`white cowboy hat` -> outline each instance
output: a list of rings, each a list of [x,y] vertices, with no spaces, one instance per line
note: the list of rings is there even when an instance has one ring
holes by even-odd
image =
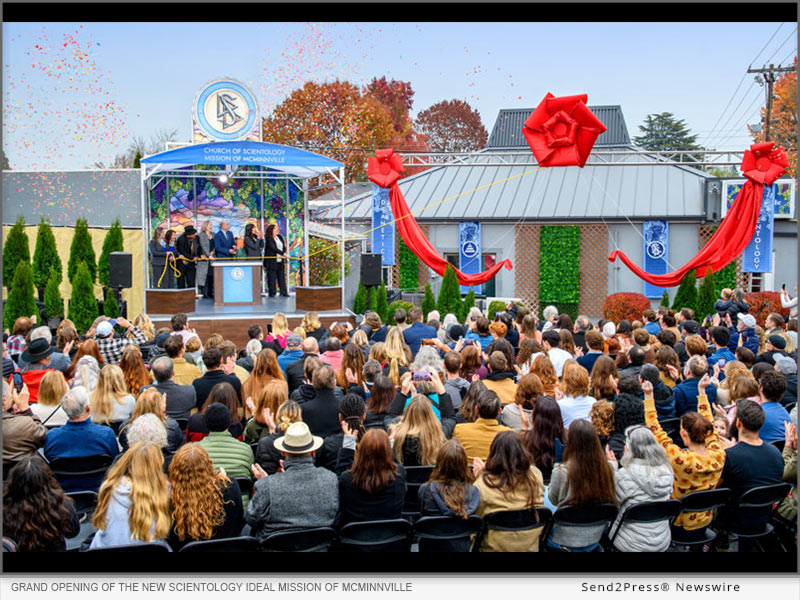
[[[296,422],[289,426],[284,436],[276,439],[273,446],[280,451],[292,454],[302,454],[311,452],[320,448],[323,444],[323,438],[316,436],[312,436],[307,424],[300,422]]]

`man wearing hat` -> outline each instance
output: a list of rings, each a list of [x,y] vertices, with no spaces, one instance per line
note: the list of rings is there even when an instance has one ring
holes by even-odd
[[[107,318],[99,323],[94,331],[94,337],[101,355],[106,364],[118,364],[126,347],[131,344],[141,345],[147,343],[147,339],[143,332],[137,327],[133,325],[123,317],[118,317],[115,324],[125,329],[130,333],[133,334],[133,338],[114,337],[113,323]],[[91,338],[92,329],[86,334]]]
[[[177,256],[177,267],[180,273],[178,280],[178,288],[195,288],[196,265],[198,258],[198,242],[196,239],[196,230],[193,226],[189,225],[185,229],[183,234],[177,239],[175,247]]]
[[[737,326],[732,325],[730,314],[724,315],[725,323],[731,333],[731,338],[728,344],[728,348],[733,352],[741,345],[746,347],[752,351],[754,355],[758,355],[759,341],[757,334],[755,332],[756,320],[753,315],[746,313],[737,313]]]
[[[25,365],[21,370],[22,379],[28,389],[29,395],[29,402],[38,402],[38,391],[42,379],[47,372],[53,370],[53,366],[50,363],[50,357],[55,350],[44,338],[40,338],[31,341],[21,355],[21,358]]]
[[[253,497],[246,509],[245,520],[251,527],[251,535],[262,541],[271,533],[280,530],[317,527],[330,527],[334,523],[339,507],[338,479],[335,473],[314,464],[315,453],[323,444],[323,438],[312,435],[307,425],[303,421],[290,424],[284,436],[276,439],[273,445],[284,457],[281,463],[282,470],[270,476],[257,464],[252,465],[252,472],[256,480]]]
[[[781,335],[775,334],[771,334],[767,339],[765,346],[765,352],[757,356],[754,364],[761,362],[765,362],[773,366],[775,365],[775,358],[778,356],[785,356],[786,340]]]
[[[781,401],[784,406],[797,402],[797,363],[791,357],[779,355],[775,357],[775,370],[784,376],[786,383],[786,390]]]

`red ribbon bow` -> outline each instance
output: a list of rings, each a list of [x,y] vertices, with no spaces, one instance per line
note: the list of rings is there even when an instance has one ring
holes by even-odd
[[[774,148],[774,142],[765,142],[751,145],[750,150],[745,151],[741,168],[745,177],[757,183],[770,185],[776,181],[790,165],[783,147]]]
[[[522,131],[538,163],[543,167],[558,166],[584,166],[596,140],[607,129],[586,105],[588,97],[586,94],[556,98],[549,92],[525,122]]]
[[[389,188],[399,180],[401,174],[404,170],[401,158],[394,153],[392,149],[377,150],[374,157],[369,157],[367,173],[369,180],[383,188]]]

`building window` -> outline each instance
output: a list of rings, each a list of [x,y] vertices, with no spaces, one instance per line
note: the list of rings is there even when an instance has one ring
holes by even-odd
[[[750,273],[750,292],[761,292],[763,284],[763,273]]]

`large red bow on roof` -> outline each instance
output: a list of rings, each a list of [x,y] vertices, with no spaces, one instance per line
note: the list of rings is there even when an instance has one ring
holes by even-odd
[[[706,275],[709,270],[717,272],[734,260],[742,253],[752,238],[756,228],[761,206],[764,185],[772,185],[784,172],[789,164],[783,147],[774,149],[774,141],[751,145],[751,149],[745,152],[741,168],[747,178],[731,208],[713,235],[699,253],[682,267],[670,273],[659,275],[655,275],[645,272],[631,261],[622,251],[616,250],[610,254],[609,261],[614,262],[618,256],[638,277],[658,287],[672,287],[678,285],[686,274],[696,268],[698,277]]]
[[[572,96],[556,97],[549,92],[525,122],[522,131],[538,163],[543,167],[558,166],[578,166],[583,168],[596,140],[607,128],[589,109],[586,104],[588,98],[586,94]]]
[[[369,180],[383,188],[390,188],[390,203],[401,237],[412,252],[429,267],[442,277],[449,263],[434,248],[421,229],[412,214],[397,183],[403,170],[402,162],[399,156],[394,154],[393,149],[376,150],[376,156],[369,158],[367,172]],[[494,277],[503,267],[511,270],[512,262],[507,259],[496,264],[486,271],[474,274],[466,274],[454,268],[459,284],[467,286],[482,284]]]

